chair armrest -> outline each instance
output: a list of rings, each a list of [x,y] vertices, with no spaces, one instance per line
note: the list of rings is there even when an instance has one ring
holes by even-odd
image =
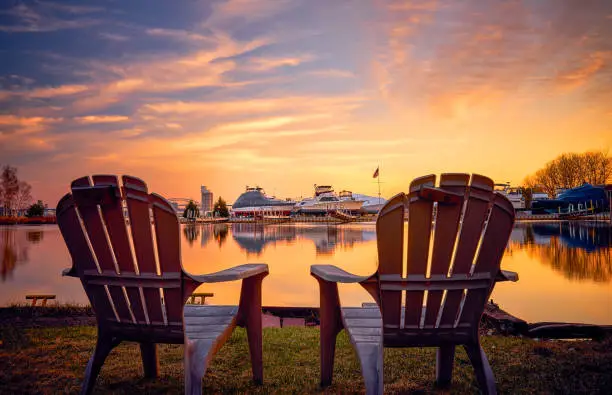
[[[311,265],[311,275],[318,279],[321,279],[329,282],[344,283],[359,283],[368,279],[371,276],[360,276],[352,274],[341,269],[333,265]]]
[[[209,283],[235,281],[251,277],[261,274],[270,272],[267,264],[254,264],[246,264],[237,266],[210,274],[200,275],[193,275],[185,272],[186,275],[195,281],[201,283]]]
[[[62,276],[79,277],[74,267],[69,268],[65,269],[62,272]]]
[[[500,269],[495,279],[496,282],[508,281],[517,282],[519,279],[518,273],[510,271],[502,270]]]

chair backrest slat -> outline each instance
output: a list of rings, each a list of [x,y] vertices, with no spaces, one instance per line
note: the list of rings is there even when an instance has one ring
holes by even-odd
[[[126,223],[120,198],[119,198],[101,205],[100,207],[112,247],[120,272],[125,273],[135,273],[134,264],[131,250],[128,238]],[[116,188],[117,193],[122,193],[116,176],[108,175],[95,175],[92,177],[94,186],[112,186]]]
[[[404,229],[403,225],[404,219],[405,195],[402,193],[392,197],[379,213],[376,228],[378,251],[378,274],[385,275],[402,274],[403,258]],[[400,323],[401,309],[401,291],[380,291],[380,297],[383,319],[386,325],[391,325],[399,327]]]
[[[102,272],[108,272],[117,273],[117,269],[114,252],[110,243],[110,239],[108,235],[107,226],[104,222],[101,213],[101,206],[108,205],[113,205],[115,201],[120,201],[121,198],[119,189],[108,186],[102,186],[94,187],[89,177],[83,177],[74,181],[71,185],[72,193],[95,255]],[[121,322],[133,322],[133,317],[124,293],[121,287],[112,286],[107,288],[114,307],[114,311]],[[112,317],[105,317],[111,320]]]
[[[162,274],[173,273],[182,273],[181,266],[180,237],[180,232],[179,225],[172,207],[168,201],[159,195],[152,193],[151,200],[154,220],[159,262]],[[182,289],[163,289],[166,308],[167,318],[169,324],[178,324],[182,322],[182,307],[184,302]]]
[[[103,217],[118,267],[121,273],[135,273],[135,267],[122,203],[122,199],[115,199],[100,206]],[[134,318],[139,323],[146,323],[146,317],[140,292],[138,287],[125,287],[126,292]],[[94,175],[92,178],[94,186],[112,186],[121,194],[121,188],[116,175]]]
[[[147,186],[145,182],[135,177],[127,176],[123,176],[124,194],[128,210],[133,243],[136,256],[137,265],[140,273],[158,273],[157,269],[151,224],[150,205],[150,199]],[[150,288],[142,289],[148,317],[151,323],[160,324],[164,322],[164,312],[162,311],[161,294],[160,289]]]
[[[429,175],[413,180],[409,187],[408,204],[408,223],[407,256],[406,272],[408,275],[415,274],[425,274],[427,270],[430,246],[433,201],[419,199],[418,195],[421,188],[435,186],[436,175]],[[419,327],[421,320],[423,303],[425,291],[406,291],[405,316],[404,327]]]
[[[514,222],[514,210],[511,203],[499,193],[495,193],[493,197],[493,202],[485,231],[482,238],[481,248],[479,249],[474,268],[473,274],[476,275],[488,274],[494,277],[499,267],[499,263],[502,257],[511,233]],[[469,290],[467,293],[463,311],[462,311],[459,323],[469,323],[478,322],[489,294],[490,289],[483,289],[479,290]]]
[[[470,186],[467,195],[467,201],[465,205],[462,222],[460,227],[452,270],[452,274],[469,274],[481,237],[489,206],[493,191],[493,181],[486,177],[475,174],[471,176]],[[462,303],[466,294],[464,291],[454,290],[449,292],[448,290],[440,321],[440,326],[450,327],[455,325],[457,318],[461,311]]]
[[[78,217],[74,200],[72,194],[67,194],[59,201],[56,212],[57,220],[59,227],[73,261],[73,266],[79,276],[86,270],[98,272],[98,268],[90,246]],[[96,314],[103,319],[116,321],[115,315],[104,286],[98,285],[84,287],[86,293]]]
[[[106,231],[98,210],[99,205],[106,194],[113,192],[101,190],[92,190],[90,177],[82,177],[72,182],[71,187],[73,196],[79,212],[99,266],[102,271],[116,271],[114,261],[110,247],[106,238]]]
[[[459,201],[453,204],[442,204],[438,203],[435,223],[431,270],[430,271],[431,276],[444,275],[448,274],[452,261],[452,257],[455,246],[463,205],[463,197]],[[438,317],[443,299],[444,291],[429,291],[427,299],[426,316],[425,315],[424,327],[432,328],[436,326]],[[465,174],[442,174],[440,180],[440,188],[447,191],[459,194],[464,197],[469,181],[469,175]]]

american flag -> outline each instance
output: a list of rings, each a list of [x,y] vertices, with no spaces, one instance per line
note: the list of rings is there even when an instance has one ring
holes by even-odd
[[[379,175],[379,168],[378,166],[373,175],[373,178],[377,178]]]

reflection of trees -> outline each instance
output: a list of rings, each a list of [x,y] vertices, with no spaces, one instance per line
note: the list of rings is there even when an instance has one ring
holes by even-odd
[[[3,282],[8,278],[15,269],[18,264],[25,263],[28,261],[28,246],[26,240],[22,238],[23,232],[18,232],[18,229],[4,228],[0,228],[0,250],[2,254],[2,264],[0,272],[0,276]],[[42,231],[40,235],[42,240]]]
[[[185,238],[188,242],[190,246],[192,246],[194,242],[199,238],[200,232],[199,226],[195,225],[191,224],[193,225],[186,225],[183,229],[183,231]]]
[[[224,244],[228,235],[228,228],[229,228],[227,224],[214,224],[213,227],[213,236],[214,238],[217,242],[220,248],[223,244]]]
[[[612,228],[608,225],[604,225],[600,223],[571,223],[541,224],[536,224],[522,227],[525,233],[522,240],[512,239],[510,247],[525,249],[529,256],[536,257],[545,264],[562,273],[570,280],[590,280],[600,282],[612,282]]]
[[[588,251],[578,248],[567,247],[557,238],[553,238],[548,246],[540,245],[533,245],[526,250],[530,256],[537,256],[545,263],[550,265],[553,269],[562,272],[569,280],[593,280],[599,282],[607,282],[612,281],[612,256],[611,252],[612,248],[600,249],[593,251]]]

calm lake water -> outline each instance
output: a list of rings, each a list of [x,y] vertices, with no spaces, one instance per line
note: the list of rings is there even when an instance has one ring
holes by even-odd
[[[544,224],[516,224],[501,267],[520,273],[519,283],[499,283],[491,297],[505,310],[530,322],[555,321],[612,324],[612,226],[600,223],[548,223]],[[185,270],[197,274],[212,272],[247,262],[264,262],[269,265],[271,274],[264,280],[263,304],[279,306],[319,306],[318,284],[309,274],[310,264],[330,263],[357,274],[371,274],[376,268],[375,225],[371,223],[333,226],[305,224],[270,225],[236,224],[182,226],[182,257]],[[0,305],[25,302],[25,294],[56,294],[59,302],[88,303],[79,280],[61,277],[61,270],[70,266],[69,256],[57,225],[0,227],[0,247],[2,263],[0,275]],[[210,303],[237,303],[240,282],[202,286],[198,291],[215,293]],[[358,305],[372,298],[357,285],[341,285],[340,290],[343,301],[348,304]]]

